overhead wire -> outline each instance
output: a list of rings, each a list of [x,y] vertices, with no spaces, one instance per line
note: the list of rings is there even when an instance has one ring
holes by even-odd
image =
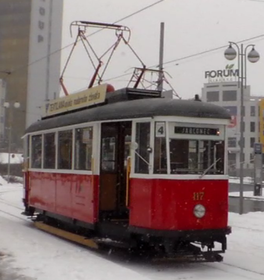
[[[227,47],[225,46],[229,45],[228,44],[218,47],[203,51],[199,52],[189,55],[181,57],[164,62],[163,65],[165,65],[177,62],[183,60],[199,56],[216,51],[220,50]],[[261,34],[256,36],[244,39],[236,42],[237,43],[241,43],[254,40],[257,39],[264,39],[264,34]],[[157,67],[157,64],[153,65],[149,67]]]
[[[199,52],[189,55],[177,58],[164,62],[163,65],[165,65],[195,57],[210,53],[216,51],[220,50],[226,47],[228,45],[225,45],[218,47]],[[30,66],[39,62],[46,58],[64,50],[71,46],[75,43],[71,43],[51,53],[32,62],[13,70],[8,72],[7,76],[15,72]],[[136,11],[112,23],[114,24],[118,23],[133,16],[142,12],[148,9],[165,1],[166,0],[159,0]],[[254,40],[255,39],[263,38],[264,34],[261,34],[256,36],[244,39],[237,42],[237,43],[241,43]],[[87,38],[92,36],[102,31],[105,28],[102,28],[88,35],[87,34]],[[123,76],[125,75],[121,75],[119,76],[107,79],[107,81],[118,78]],[[250,1],[263,2],[264,4],[264,1],[258,0],[248,0]],[[148,68],[157,67],[157,64],[153,65]],[[127,75],[129,74],[124,74]]]
[[[9,71],[10,73],[11,74],[18,71],[31,66],[45,59],[66,49],[72,46],[73,46],[74,43],[72,43],[50,53],[45,56],[35,60],[27,64],[17,68],[11,71]],[[140,13],[155,6],[156,5],[161,4],[159,3],[166,1],[164,0],[159,0],[155,2],[140,9],[118,20],[112,23],[113,24],[119,23],[120,22],[131,17],[135,16],[135,15]],[[92,36],[104,30],[104,28],[102,28],[86,36],[87,38]]]

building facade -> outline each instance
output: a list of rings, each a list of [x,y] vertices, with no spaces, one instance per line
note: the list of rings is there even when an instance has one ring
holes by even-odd
[[[0,80],[0,148],[2,148],[5,144],[4,134],[5,130],[5,117],[4,104],[6,92],[6,84],[4,80]]]
[[[60,57],[61,39],[63,4],[63,0],[0,0],[0,79],[5,80],[6,88],[5,101],[10,102],[10,108],[5,110],[5,126],[12,126],[13,135],[12,140],[15,147],[22,148],[22,143],[21,138],[26,128],[32,123],[38,120],[41,114],[41,107],[46,100],[59,96]],[[13,108],[14,102],[20,102],[20,109]],[[0,131],[2,137],[4,137],[2,131]]]
[[[202,91],[202,101],[213,103],[227,109],[230,113],[232,117],[232,121],[228,129],[227,135],[228,139],[228,165],[230,174],[239,175],[240,161],[240,144],[244,145],[244,155],[242,159],[246,173],[248,176],[252,175],[254,164],[254,150],[253,152],[254,144],[260,141],[260,135],[259,131],[260,121],[259,108],[262,98],[260,97],[250,95],[250,86],[247,86],[244,90],[244,113],[245,111],[244,123],[240,124],[241,102],[241,92],[237,81],[231,81],[229,82],[213,82],[204,84]],[[244,138],[241,144],[240,142],[240,129],[241,125],[244,133]]]

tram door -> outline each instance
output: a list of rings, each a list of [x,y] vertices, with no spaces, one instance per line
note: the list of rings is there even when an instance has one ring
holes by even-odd
[[[126,207],[126,179],[127,157],[129,157],[132,122],[118,122],[114,123],[103,123],[101,129],[101,149],[100,172],[100,194],[99,196],[100,220],[124,220],[128,219],[128,210]]]

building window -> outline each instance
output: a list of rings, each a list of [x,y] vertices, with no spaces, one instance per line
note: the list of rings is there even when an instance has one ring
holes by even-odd
[[[256,114],[256,107],[255,106],[251,106],[250,109],[250,116],[253,116],[253,118]]]
[[[217,91],[208,91],[207,94],[207,102],[213,102],[217,101],[215,102],[219,101],[219,92]]]
[[[237,84],[227,84],[225,85],[221,85],[224,87],[237,87]]]
[[[228,167],[232,169],[234,169],[236,165],[236,153],[228,153]]]
[[[227,91],[223,91],[223,101],[236,101],[237,99],[237,91],[233,90],[229,90]]]
[[[72,130],[68,130],[66,131],[60,131],[58,134],[58,169],[71,169],[72,157]]]
[[[233,148],[237,146],[237,141],[236,137],[232,137],[228,138],[228,146],[229,148]]]
[[[251,137],[250,140],[250,147],[253,148],[254,146],[255,141],[255,137]]]
[[[210,85],[206,86],[206,88],[218,88],[220,86],[218,85]]]
[[[250,132],[255,132],[255,122],[250,122]]]

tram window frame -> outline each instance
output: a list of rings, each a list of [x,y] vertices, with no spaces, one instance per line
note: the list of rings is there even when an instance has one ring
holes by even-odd
[[[225,152],[224,150],[225,144],[224,140],[210,139],[195,139],[191,138],[187,139],[173,138],[175,139],[170,138],[169,142],[170,160],[171,174],[203,174],[205,173],[211,175],[223,175],[225,171],[224,167],[225,159]]]
[[[42,150],[42,144],[43,138],[42,134],[38,134],[36,135],[32,135],[31,138],[31,162],[30,164],[31,168],[39,169],[42,168],[42,157],[43,159]]]
[[[148,122],[137,122],[136,125],[136,131],[135,140],[137,144],[137,146],[134,152],[135,156],[134,167],[134,172],[140,174],[149,174],[150,172],[150,158],[151,160],[150,153],[151,149],[150,144],[151,122],[147,121]]]
[[[43,139],[44,148],[43,151],[43,168],[46,169],[55,169],[56,163],[56,136],[55,132],[51,132],[49,133],[45,133]],[[49,139],[50,138],[52,139]]]
[[[30,157],[29,153],[30,149],[30,137],[28,135],[23,138],[23,169],[27,169],[29,166],[29,161]]]
[[[154,150],[154,174],[167,174],[167,152],[166,133],[166,123],[164,122],[155,122],[155,131]]]
[[[92,169],[93,144],[94,132],[93,126],[89,126],[87,127],[76,128],[75,130],[75,134],[74,149],[75,150],[74,157],[74,169],[77,170],[84,170],[91,171]],[[86,132],[86,135],[83,133]]]
[[[101,169],[106,172],[116,172],[117,168],[116,155],[116,149],[118,148],[116,144],[117,140],[116,137],[106,136],[101,139],[101,156],[102,160]]]
[[[58,169],[71,170],[72,168],[72,161],[73,155],[72,157],[73,148],[72,150],[73,140],[73,130],[71,129],[67,129],[69,130],[64,130],[58,131],[58,143],[57,162],[57,167]]]

